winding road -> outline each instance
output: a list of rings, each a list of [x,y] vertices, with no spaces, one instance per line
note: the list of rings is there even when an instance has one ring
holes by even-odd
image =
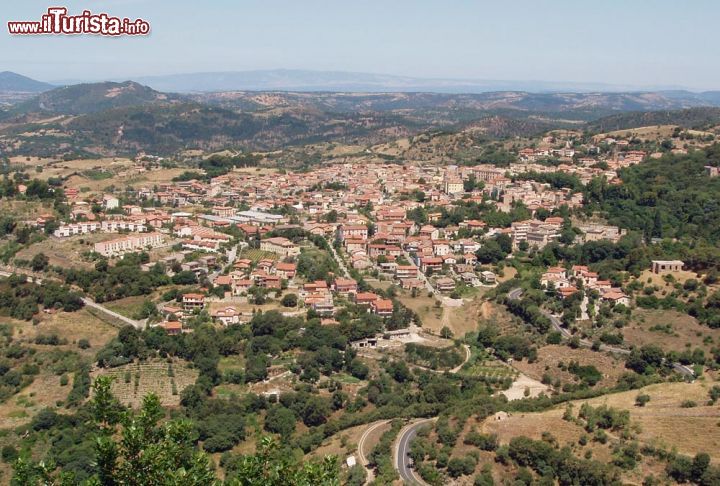
[[[430,422],[437,420],[437,417],[428,419],[420,419],[404,427],[400,432],[396,441],[393,453],[393,462],[395,467],[404,483],[410,484],[427,485],[416,472],[412,466],[409,454],[412,442],[421,428]]]
[[[367,471],[366,484],[372,483],[374,479],[374,471],[369,466],[369,460],[364,453],[365,443],[372,432],[378,428],[389,423],[391,420],[382,420],[372,424],[364,431],[357,444],[357,450],[360,463]]]

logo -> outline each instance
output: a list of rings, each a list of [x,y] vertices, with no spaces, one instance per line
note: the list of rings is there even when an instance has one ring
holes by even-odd
[[[95,14],[88,10],[84,10],[81,15],[68,15],[67,7],[49,7],[39,21],[7,21],[9,35],[80,35],[84,34],[106,36],[129,36],[148,35],[150,31],[150,23],[140,18],[132,20],[128,18],[120,18],[103,13]]]

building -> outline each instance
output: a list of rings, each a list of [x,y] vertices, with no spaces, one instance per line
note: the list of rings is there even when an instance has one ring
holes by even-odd
[[[678,272],[682,270],[685,262],[678,260],[672,260],[668,261],[660,260],[652,260],[652,272],[658,274],[668,272]]]
[[[240,323],[240,313],[235,307],[230,306],[221,308],[211,311],[211,317],[216,321],[221,323],[226,326]]]
[[[456,194],[464,192],[464,185],[462,181],[458,179],[448,179],[445,183],[445,190],[446,194]]]
[[[142,233],[137,235],[127,236],[103,242],[96,243],[94,247],[95,252],[109,257],[116,256],[149,248],[155,248],[161,246],[165,243],[165,237],[162,233],[153,232],[151,233]]]
[[[393,313],[393,304],[392,300],[388,299],[378,299],[371,302],[370,305],[372,312],[377,315],[384,318],[391,317]]]
[[[182,296],[183,309],[186,311],[191,311],[195,309],[201,309],[205,307],[205,298],[203,294],[193,293],[187,293]]]
[[[85,234],[93,232],[99,231],[101,226],[100,223],[94,222],[81,222],[79,223],[63,225],[59,227],[54,231],[53,236],[60,238],[65,237],[69,237],[74,235]]]
[[[368,237],[368,230],[367,226],[361,225],[344,225],[339,228],[338,232],[338,236],[341,241],[358,239],[362,240],[366,240]]]
[[[295,256],[299,255],[300,251],[299,247],[286,238],[282,237],[275,237],[260,241],[260,250],[279,254],[284,257]]]
[[[119,199],[111,195],[106,195],[104,196],[103,197],[103,205],[106,210],[110,210],[115,209],[119,207]]]

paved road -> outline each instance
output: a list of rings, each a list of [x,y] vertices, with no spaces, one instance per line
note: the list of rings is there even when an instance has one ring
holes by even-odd
[[[573,336],[568,329],[564,328],[560,319],[548,311],[542,310],[543,314],[549,318],[554,329],[559,332],[566,339],[571,339]],[[672,366],[675,371],[687,377],[694,378],[695,374],[691,368],[680,363],[673,363]],[[631,351],[626,349],[602,344],[599,349],[600,351],[623,355],[629,355]],[[519,288],[514,288],[508,294],[509,300],[518,300],[522,295],[523,289]],[[592,347],[593,343],[584,339],[580,339],[580,345],[588,348]]]
[[[418,431],[425,425],[438,419],[432,418],[430,419],[423,419],[415,422],[403,428],[400,432],[397,440],[395,444],[394,454],[394,465],[404,483],[410,484],[427,485],[413,469],[409,455],[411,444],[413,440],[417,435]]]

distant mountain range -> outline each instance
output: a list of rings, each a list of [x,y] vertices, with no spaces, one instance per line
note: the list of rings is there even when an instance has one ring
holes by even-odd
[[[294,70],[280,69],[249,71],[177,74],[173,75],[138,77],[137,81],[161,91],[179,92],[246,91],[296,91],[315,92],[319,91],[342,92],[423,92],[450,93],[481,93],[493,91],[521,91],[544,92],[572,91],[577,92],[600,91],[604,92],[617,91],[637,91],[638,87],[620,86],[598,83],[584,83],[529,81],[494,80],[435,79],[353,72]]]
[[[0,73],[0,92],[34,93],[38,93],[52,89],[56,87],[48,83],[41,82],[13,72],[5,71]]]
[[[268,70],[187,73],[170,75],[133,77],[134,81],[162,92],[193,93],[240,91],[350,92],[380,93],[397,92],[414,92],[460,94],[475,94],[502,91],[518,91],[534,93],[637,93],[659,92],[669,99],[687,100],[691,99],[696,103],[707,103],[720,104],[720,91],[693,92],[675,86],[636,86],[599,83],[539,81],[452,79],[439,79],[352,72],[275,69]],[[52,84],[38,81],[9,71],[0,73],[0,94],[10,92],[23,92],[36,93],[46,91],[54,87],[87,83],[87,81],[70,80],[56,81]],[[123,82],[127,79],[112,79],[107,81]]]
[[[165,156],[190,147],[205,150],[232,148],[270,150],[316,142],[329,142],[373,144],[429,131],[460,131],[470,128],[472,132],[494,138],[536,135],[557,128],[585,129],[594,132],[645,125],[674,124],[691,127],[717,125],[720,121],[720,92],[694,93],[677,91],[645,92],[534,93],[523,91],[508,91],[467,94],[416,92],[301,92],[253,90],[176,94],[162,92],[134,81],[77,84],[32,94],[0,109],[0,149],[11,154],[54,157],[60,154],[109,156],[135,153],[140,150]]]

